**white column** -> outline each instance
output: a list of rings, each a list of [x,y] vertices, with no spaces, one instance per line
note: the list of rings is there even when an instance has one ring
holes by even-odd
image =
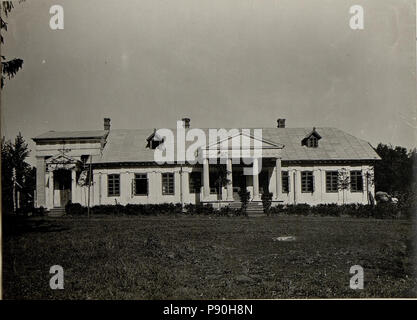
[[[259,176],[258,172],[259,166],[259,159],[255,158],[253,161],[253,200],[258,201],[260,200],[259,191]]]
[[[275,196],[276,200],[278,200],[281,193],[281,177],[282,167],[281,158],[277,158],[276,161],[276,169],[275,167],[276,173],[276,185]]]
[[[54,206],[54,177],[53,170],[50,170],[49,173],[49,208],[53,208]]]
[[[181,199],[183,204],[189,202],[188,200],[189,198],[189,172],[183,170],[181,174],[181,185],[182,195],[182,199]]]
[[[203,181],[204,189],[203,195],[204,199],[208,200],[210,195],[210,191],[209,176],[209,161],[207,158],[203,160]]]
[[[45,174],[45,161],[44,157],[36,157],[36,198],[37,202],[36,205],[39,209],[39,207],[45,207],[46,203],[45,183],[46,179]]]
[[[74,203],[76,202],[76,172],[74,168],[71,172],[72,179],[71,190],[71,202]]]
[[[228,157],[227,162],[226,168],[227,172],[227,178],[229,181],[227,185],[227,200],[229,201],[233,201],[233,193],[232,168],[232,159]]]
[[[100,171],[98,174],[98,185],[95,187],[97,188],[98,200],[97,205],[101,205],[102,195],[102,174]]]
[[[293,204],[297,204],[298,198],[298,193],[297,191],[300,186],[298,184],[299,181],[298,178],[297,170],[294,169],[291,174],[292,183],[293,195],[293,200],[292,198]]]

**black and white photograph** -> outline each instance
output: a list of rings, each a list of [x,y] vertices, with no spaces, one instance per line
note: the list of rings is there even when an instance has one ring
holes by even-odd
[[[210,304],[203,309],[167,304],[158,310],[159,316],[250,315],[254,312],[250,301],[292,299],[417,299],[417,165],[416,0],[122,0],[18,0],[1,2],[1,298],[5,300],[216,300],[249,299],[244,303]]]

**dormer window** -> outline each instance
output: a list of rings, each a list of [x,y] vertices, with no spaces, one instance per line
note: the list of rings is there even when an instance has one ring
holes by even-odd
[[[156,133],[156,129],[154,129],[154,131],[147,139],[147,146],[145,147],[152,149],[156,149],[162,142],[163,144],[163,138],[159,137]]]
[[[311,136],[307,141],[307,147],[311,147],[315,148],[318,147],[318,140],[315,136]]]
[[[318,142],[321,138],[321,137],[317,132],[315,128],[313,128],[313,130],[302,140],[301,144],[309,148],[317,148],[318,146]]]
[[[149,145],[150,149],[155,149],[163,142],[161,141],[155,140],[151,140]]]

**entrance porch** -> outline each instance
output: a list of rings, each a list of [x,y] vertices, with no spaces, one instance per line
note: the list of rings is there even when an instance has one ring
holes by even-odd
[[[216,203],[220,206],[240,201],[239,191],[244,190],[250,193],[249,202],[261,202],[262,193],[272,193],[274,202],[283,202],[280,200],[281,188],[281,152],[283,145],[276,144],[244,133],[239,134],[228,138],[215,144],[199,150],[203,165],[202,178],[203,184],[201,192],[201,202],[206,203]],[[246,144],[239,143],[244,141]]]
[[[209,203],[223,205],[228,205],[234,202],[240,202],[241,198],[240,194],[243,189],[249,192],[249,202],[262,202],[262,195],[265,193],[272,193],[273,197],[272,202],[283,202],[279,198],[281,183],[281,159],[263,159],[263,163],[262,168],[259,173],[255,174],[255,169],[253,175],[244,175],[244,168],[249,168],[248,166],[240,165],[234,165],[230,163],[226,170],[226,165],[220,164],[213,165],[207,164],[209,173],[204,176],[205,169],[203,164],[202,180],[203,184],[201,190],[200,198],[202,203]],[[275,166],[271,166],[272,162],[275,162]],[[223,169],[218,168],[223,166]],[[230,158],[228,161],[232,162]]]
[[[78,160],[68,156],[62,155],[57,155],[59,156],[52,157],[46,160],[46,177],[45,175],[46,182],[45,186],[46,204],[46,209],[62,212],[68,202],[73,201],[76,185],[77,172],[79,172],[81,167],[81,162]]]

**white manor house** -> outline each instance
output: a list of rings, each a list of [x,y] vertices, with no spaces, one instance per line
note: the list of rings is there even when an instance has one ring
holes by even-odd
[[[250,164],[234,156],[233,141],[244,136],[243,132],[217,140],[216,145],[226,142],[226,149],[221,152],[212,152],[212,146],[208,142],[196,148],[195,152],[200,160],[194,164],[177,160],[167,164],[159,164],[155,160],[155,150],[164,150],[165,140],[156,134],[156,129],[110,129],[110,118],[104,118],[104,130],[88,131],[50,131],[33,138],[36,144],[36,206],[52,210],[62,209],[69,201],[87,206],[110,204],[209,203],[216,205],[229,205],[240,201],[239,190],[246,189],[250,194],[250,202],[261,204],[261,195],[266,192],[272,193],[272,204],[288,204],[357,203],[366,204],[373,200],[374,192],[373,176],[374,162],[380,159],[371,145],[367,142],[335,128],[286,128],[284,119],[278,119],[276,127],[262,128],[262,138],[245,134],[251,143],[250,152],[260,151],[261,157],[254,160]],[[226,183],[219,183],[219,166],[224,166],[223,176],[226,175]],[[190,119],[183,118],[183,131],[190,132]],[[255,168],[252,174],[243,174],[246,167]],[[222,165],[215,164],[217,158],[226,158]],[[178,131],[177,127],[172,130],[175,137]],[[201,129],[208,133],[209,129]],[[192,141],[185,144],[191,145]]]

